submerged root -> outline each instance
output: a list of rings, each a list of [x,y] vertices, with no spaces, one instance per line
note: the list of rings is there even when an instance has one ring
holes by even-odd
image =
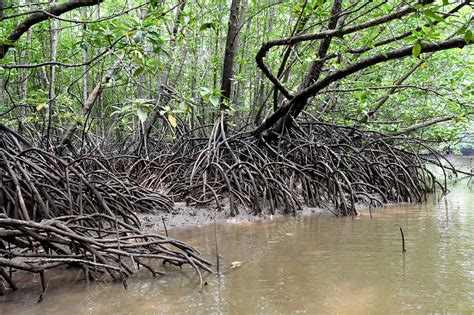
[[[178,266],[189,263],[199,273],[199,268],[211,272],[210,263],[199,256],[199,252],[185,243],[157,234],[145,234],[136,227],[119,220],[115,217],[102,214],[79,216],[73,215],[37,222],[12,219],[0,213],[0,234],[3,244],[0,248],[0,268],[42,274],[47,270],[56,268],[66,265],[79,267],[83,269],[88,279],[99,280],[107,279],[124,281],[142,266],[151,272],[154,277],[163,273],[155,269],[156,267],[146,263],[151,259],[159,260]],[[6,280],[14,285],[14,281],[5,273],[0,273]]]

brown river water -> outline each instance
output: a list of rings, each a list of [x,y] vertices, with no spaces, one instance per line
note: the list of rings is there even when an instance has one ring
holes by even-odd
[[[310,313],[371,314],[388,313],[474,313],[474,183],[468,188],[465,181],[451,186],[451,193],[445,197],[433,197],[424,205],[398,205],[374,210],[372,220],[366,211],[356,218],[339,218],[324,216],[311,216],[264,221],[218,224],[219,251],[221,256],[221,275],[205,276],[206,286],[199,288],[199,279],[189,267],[182,270],[166,267],[167,276],[150,280],[144,271],[128,282],[128,291],[120,284],[92,283],[88,286],[70,275],[50,275],[47,295],[42,303],[36,303],[40,288],[37,277],[28,278],[31,283],[19,291],[0,297],[0,314],[151,314],[174,313],[234,313],[239,314]],[[188,242],[200,249],[205,257],[215,261],[214,226],[207,226],[172,230],[170,235]],[[400,233],[398,225],[402,226],[405,234],[407,252],[402,254]]]

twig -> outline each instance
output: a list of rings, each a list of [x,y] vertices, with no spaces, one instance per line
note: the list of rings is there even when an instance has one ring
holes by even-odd
[[[167,237],[169,236],[168,233],[167,227],[165,221],[164,217],[162,215],[161,217],[165,231],[166,238]]]

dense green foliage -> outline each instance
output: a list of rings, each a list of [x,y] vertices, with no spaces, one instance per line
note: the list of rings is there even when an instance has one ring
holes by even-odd
[[[60,142],[65,127],[72,121],[78,121],[84,130],[102,139],[115,143],[124,139],[136,139],[149,114],[158,106],[161,119],[155,123],[153,134],[171,139],[186,126],[193,127],[212,123],[219,111],[220,83],[229,12],[228,1],[206,0],[186,2],[180,14],[178,8],[185,2],[132,0],[105,1],[98,5],[77,9],[35,25],[17,41],[0,62],[1,89],[0,94],[0,120],[40,142],[51,122],[53,143]],[[412,56],[375,65],[333,83],[311,99],[306,107],[307,112],[327,122],[364,128],[395,134],[404,132],[408,127],[435,119],[440,122],[415,131],[419,137],[450,146],[471,131],[474,94],[474,62],[471,46],[420,55],[421,44],[463,35],[467,43],[472,41],[472,7],[468,4],[448,18],[442,15],[458,5],[457,1],[436,1],[427,5],[414,5],[415,11],[399,19],[352,34],[333,38],[328,54],[333,56],[324,63],[323,75],[338,70],[369,56],[384,53],[396,48],[413,46]],[[256,66],[255,57],[263,42],[288,37],[295,33],[309,34],[324,30],[334,2],[320,1],[243,1],[244,11],[229,110],[230,124],[234,129],[251,128],[259,123],[273,106],[273,85]],[[348,27],[388,15],[404,5],[405,1],[343,1],[343,10],[355,10],[343,23]],[[296,92],[318,48],[318,41],[306,41],[293,46],[287,65],[292,66],[282,80],[289,91]],[[27,5],[27,1],[13,1],[5,0],[3,12],[5,18],[0,24],[0,42],[8,44],[8,35],[28,16],[28,12],[48,9],[44,4]],[[79,113],[83,102],[117,60],[121,63],[93,107],[91,114],[85,117]],[[276,75],[281,64],[286,45],[270,50],[264,61]],[[368,122],[360,123],[394,85],[400,85]],[[408,31],[411,35],[378,47],[377,43]],[[395,84],[400,77],[419,63],[416,71],[400,84]],[[368,52],[353,54],[351,50],[368,47]],[[48,64],[52,59],[60,63],[53,67]],[[49,88],[54,67],[53,89]],[[57,54],[53,47],[57,36]],[[263,105],[261,117],[257,113]]]

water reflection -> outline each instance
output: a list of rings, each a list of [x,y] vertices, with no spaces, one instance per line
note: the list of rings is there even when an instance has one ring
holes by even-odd
[[[321,313],[334,312],[347,313],[418,312],[474,312],[474,231],[474,192],[460,183],[451,187],[451,192],[447,197],[430,199],[425,205],[401,205],[375,210],[372,221],[367,212],[356,218],[339,218],[318,216],[263,222],[219,225],[218,230],[223,275],[207,277],[208,286],[198,288],[199,281],[190,269],[180,271],[169,269],[169,275],[151,281],[145,272],[130,282],[127,292],[118,284],[92,284],[87,287],[70,276],[67,285],[58,277],[52,278],[46,299],[42,304],[35,304],[37,296],[30,288],[0,298],[0,314],[62,314],[66,313],[123,314],[140,314],[190,312],[196,313]],[[203,250],[203,254],[213,259],[215,255],[213,227],[202,227],[172,232],[174,236],[189,242]],[[407,253],[402,255],[399,230],[397,224],[403,227],[406,239]],[[234,261],[243,262],[239,268],[230,268]]]

